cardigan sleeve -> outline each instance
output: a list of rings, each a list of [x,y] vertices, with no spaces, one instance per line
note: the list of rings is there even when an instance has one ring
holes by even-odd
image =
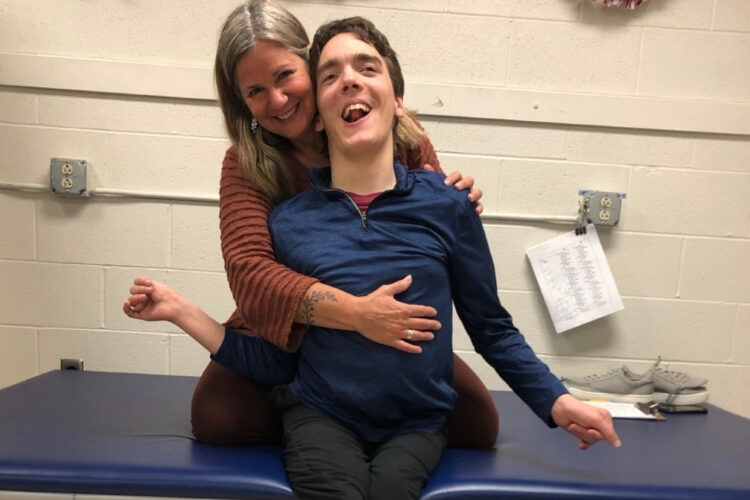
[[[263,192],[250,182],[239,167],[236,150],[231,147],[227,152],[222,166],[219,209],[221,244],[227,277],[237,308],[224,325],[244,333],[261,337],[284,350],[293,351],[298,349],[307,326],[293,322],[296,312],[308,288],[319,280],[295,272],[283,265],[277,263],[267,223],[273,205]]]

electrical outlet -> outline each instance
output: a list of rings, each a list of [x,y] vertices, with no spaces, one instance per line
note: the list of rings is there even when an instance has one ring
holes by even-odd
[[[79,196],[88,196],[87,183],[87,162],[83,160],[59,158],[52,158],[50,162],[50,187],[53,192],[57,194],[61,194]]]
[[[625,198],[625,193],[603,192],[588,190],[581,190],[578,194],[583,196],[588,208],[586,219],[588,223],[604,226],[614,226],[619,223],[622,199]]]
[[[82,371],[84,363],[83,359],[77,359],[62,358],[60,361],[60,370],[69,370]]]

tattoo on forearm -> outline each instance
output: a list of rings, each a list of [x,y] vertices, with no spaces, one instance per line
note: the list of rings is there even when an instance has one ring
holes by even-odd
[[[319,292],[315,291],[308,297],[304,297],[303,302],[303,314],[305,323],[309,325],[313,325],[314,310],[317,303],[324,300],[327,300],[331,302],[337,302],[337,299],[333,293],[329,292]]]

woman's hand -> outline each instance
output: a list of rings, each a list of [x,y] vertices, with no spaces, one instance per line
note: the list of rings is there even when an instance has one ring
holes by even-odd
[[[423,350],[415,342],[431,341],[434,337],[433,331],[442,327],[437,320],[433,319],[437,312],[433,307],[407,304],[396,300],[394,296],[408,289],[412,282],[412,277],[408,276],[391,284],[384,285],[368,295],[356,298],[355,303],[356,310],[354,316],[356,324],[354,329],[368,339],[374,342],[395,348],[404,352],[418,354]]]
[[[474,187],[475,179],[471,176],[463,176],[461,172],[457,171],[454,171],[446,177],[444,181],[446,185],[453,185],[458,190],[469,189],[468,200],[477,204],[475,210],[480,215],[483,211],[483,205],[480,200],[483,194],[481,189]],[[425,164],[423,168],[429,171],[436,171],[432,166]]]

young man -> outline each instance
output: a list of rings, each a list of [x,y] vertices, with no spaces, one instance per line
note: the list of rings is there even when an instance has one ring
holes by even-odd
[[[316,32],[310,52],[311,76],[316,87],[320,127],[326,131],[331,168],[310,170],[314,187],[282,203],[274,210],[269,223],[278,260],[292,268],[359,296],[411,272],[414,282],[403,295],[403,301],[432,305],[438,312],[437,319],[443,326],[417,357],[373,343],[361,336],[333,334],[327,328],[311,327],[296,355],[284,353],[266,343],[211,324],[195,336],[213,355],[213,359],[267,386],[290,383],[274,391],[274,400],[283,413],[285,456],[292,487],[301,498],[338,498],[399,499],[415,498],[439,460],[446,440],[443,426],[456,398],[450,384],[452,376],[451,304],[455,307],[476,349],[545,423],[563,427],[577,436],[583,449],[604,438],[619,446],[609,414],[575,399],[532,351],[498,300],[492,261],[481,223],[466,197],[445,186],[437,173],[409,171],[394,161],[394,142],[419,132],[412,130],[404,136],[403,78],[395,55],[386,38],[365,19],[351,18],[326,24]],[[191,335],[206,318],[193,309],[177,323]],[[167,293],[158,286],[145,284],[135,292],[150,293],[154,305],[161,300],[152,293]]]

